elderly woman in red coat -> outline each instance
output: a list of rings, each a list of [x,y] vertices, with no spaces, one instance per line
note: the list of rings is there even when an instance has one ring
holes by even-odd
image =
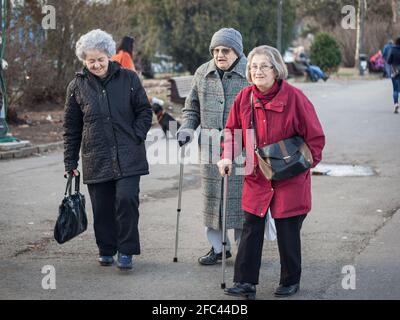
[[[303,221],[311,209],[311,175],[310,170],[288,179],[276,181],[268,180],[261,171],[254,150],[254,140],[252,126],[252,110],[254,110],[256,129],[256,140],[259,148],[295,136],[301,136],[309,148],[313,159],[312,168],[319,163],[325,142],[325,136],[313,105],[302,92],[284,80],[287,76],[287,69],[278,50],[265,45],[255,48],[249,53],[246,74],[248,81],[252,84],[239,92],[231,109],[227,123],[222,160],[217,163],[222,176],[232,174],[232,162],[245,145],[247,155],[244,187],[242,197],[242,206],[245,213],[245,221],[236,259],[234,273],[234,286],[225,290],[226,295],[241,296],[251,299],[255,298],[260,269],[266,216],[269,208],[275,221],[281,268],[279,287],[274,291],[277,297],[286,297],[295,294],[299,289],[301,270],[301,249],[300,232]],[[252,95],[253,109],[250,103]],[[233,174],[242,174],[235,171]]]

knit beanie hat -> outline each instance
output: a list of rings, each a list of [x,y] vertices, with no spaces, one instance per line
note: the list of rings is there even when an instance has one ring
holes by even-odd
[[[214,33],[214,34],[211,40],[209,50],[212,56],[213,54],[213,49],[218,46],[223,46],[231,48],[235,51],[239,58],[243,55],[243,50],[242,37],[239,31],[236,30],[232,28],[223,28]]]

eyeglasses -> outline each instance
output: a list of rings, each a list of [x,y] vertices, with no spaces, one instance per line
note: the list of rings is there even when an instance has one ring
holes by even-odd
[[[226,56],[233,50],[230,48],[223,48],[221,49],[213,49],[213,51],[212,51],[214,56],[217,56],[221,51],[222,55]]]
[[[251,65],[250,67],[250,71],[253,72],[257,72],[257,71],[259,68],[261,72],[264,73],[269,70],[274,68],[273,66],[267,65],[259,65],[261,66],[255,65]]]

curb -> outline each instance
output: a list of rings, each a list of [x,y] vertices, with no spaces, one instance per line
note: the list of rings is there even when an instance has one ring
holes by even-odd
[[[31,157],[29,156],[38,155],[47,152],[53,151],[62,148],[64,143],[61,141],[62,142],[57,142],[39,145],[26,147],[20,149],[8,151],[0,152],[0,161],[2,160],[6,160],[22,158]]]

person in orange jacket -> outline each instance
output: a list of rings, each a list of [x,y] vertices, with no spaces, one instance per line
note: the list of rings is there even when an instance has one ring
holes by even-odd
[[[119,45],[117,49],[117,54],[113,55],[111,59],[112,60],[118,62],[122,67],[123,68],[131,70],[137,72],[133,60],[133,46],[135,41],[134,38],[128,36],[124,36]]]

